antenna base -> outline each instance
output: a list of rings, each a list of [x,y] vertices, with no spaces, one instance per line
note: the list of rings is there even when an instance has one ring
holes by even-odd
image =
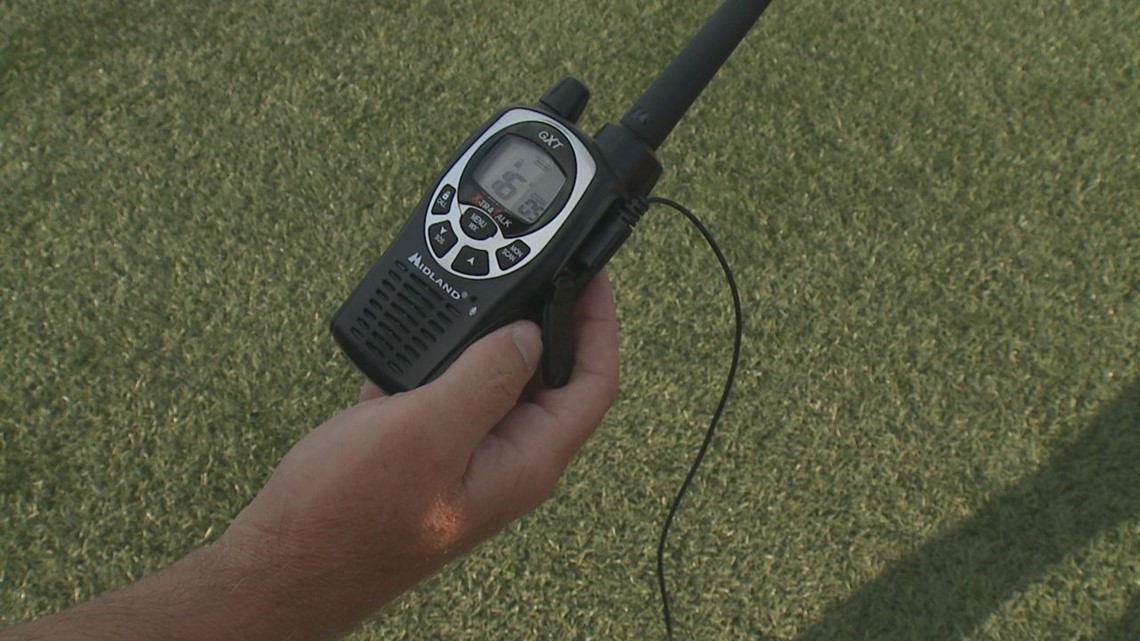
[[[595,141],[602,154],[619,178],[618,192],[625,199],[648,196],[661,176],[662,168],[656,157],[653,149],[642,138],[622,124],[607,123],[595,136]]]

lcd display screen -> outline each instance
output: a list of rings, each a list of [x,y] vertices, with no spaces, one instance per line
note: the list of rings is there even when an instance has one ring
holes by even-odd
[[[562,189],[566,181],[565,175],[550,155],[533,142],[517,136],[509,135],[502,138],[482,160],[473,172],[473,178],[484,191],[495,199],[510,213],[524,223],[529,225],[537,221],[549,207]]]

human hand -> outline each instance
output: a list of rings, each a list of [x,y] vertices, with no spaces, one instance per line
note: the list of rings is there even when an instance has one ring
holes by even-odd
[[[603,271],[581,293],[576,309],[576,353],[573,375],[566,387],[522,393],[533,377],[542,350],[539,329],[532,323],[521,321],[495,331],[469,347],[440,378],[414,391],[388,396],[368,382],[361,391],[360,402],[306,435],[283,459],[263,489],[233,522],[217,544],[247,565],[269,585],[265,598],[284,605],[285,612],[328,633],[343,630],[540,504],[547,498],[565,468],[599,423],[616,396],[618,369],[615,307],[608,280]]]

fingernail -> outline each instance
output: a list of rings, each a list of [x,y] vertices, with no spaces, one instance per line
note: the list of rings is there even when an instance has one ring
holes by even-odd
[[[530,371],[533,372],[537,367],[542,350],[541,339],[537,327],[531,323],[523,322],[514,323],[512,331],[512,337]]]

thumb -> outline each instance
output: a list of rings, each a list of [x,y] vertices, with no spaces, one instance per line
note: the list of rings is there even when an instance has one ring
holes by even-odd
[[[519,321],[503,327],[481,338],[466,349],[441,377],[412,393],[420,396],[420,401],[428,403],[442,423],[438,428],[447,430],[452,438],[461,438],[473,446],[517,404],[520,394],[533,376],[542,352],[540,331],[533,322]]]

